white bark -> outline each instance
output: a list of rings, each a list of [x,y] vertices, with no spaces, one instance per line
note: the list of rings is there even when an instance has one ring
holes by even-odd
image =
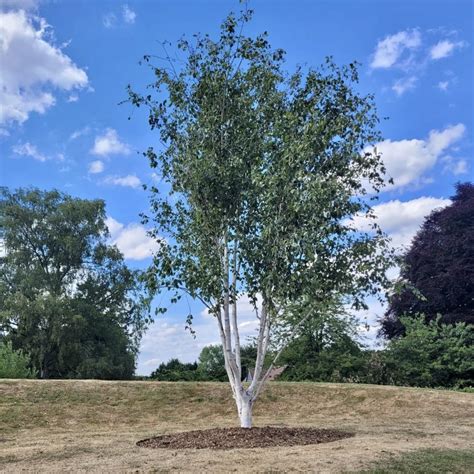
[[[259,328],[257,340],[257,354],[253,379],[248,387],[241,382],[242,375],[240,351],[240,341],[238,324],[237,289],[239,269],[238,264],[238,247],[236,242],[229,242],[228,237],[224,235],[221,244],[221,255],[224,274],[222,299],[219,305],[213,309],[218,323],[220,337],[224,355],[225,367],[236,404],[241,427],[249,429],[252,425],[252,414],[254,403],[262,390],[274,364],[282,352],[282,347],[268,369],[264,370],[265,357],[269,346],[272,317],[274,308],[264,295],[259,320]],[[309,316],[309,312],[294,328],[289,340],[294,336],[301,325]],[[230,250],[233,243],[233,251]]]
[[[252,428],[252,417],[253,403],[252,399],[246,397],[241,400],[239,414],[240,423],[242,428]]]

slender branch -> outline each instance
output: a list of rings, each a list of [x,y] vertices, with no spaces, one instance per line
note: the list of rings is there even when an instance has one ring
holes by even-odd
[[[222,317],[221,310],[216,311],[216,318],[218,322],[219,333],[220,335],[222,347],[224,348],[224,357],[225,367],[231,387],[233,394],[235,400],[237,401],[238,397],[235,380],[235,375],[232,369],[228,354],[225,350],[226,344],[226,339],[227,339],[222,321]]]
[[[254,376],[249,388],[247,389],[248,393],[253,393],[257,385],[263,366],[265,354],[264,351],[264,341],[266,330],[267,320],[268,316],[267,311],[267,306],[264,298],[262,305],[262,308],[259,327],[259,333],[257,341],[257,354],[255,367],[254,372]]]
[[[240,380],[242,375],[241,358],[240,342],[240,338],[238,326],[237,321],[237,295],[238,261],[237,255],[238,243],[236,240],[234,243],[234,249],[232,271],[232,291],[233,295],[232,302],[232,327],[234,338],[234,344],[235,360],[237,368],[237,372]]]
[[[200,295],[192,293],[186,288],[184,287],[175,287],[176,290],[182,291],[189,295],[190,297],[195,298],[196,298],[210,310],[212,310],[213,309],[215,305],[210,302],[209,303],[204,300]],[[159,285],[158,288],[166,288],[167,290],[167,285]]]
[[[229,312],[230,306],[230,296],[229,273],[229,262],[228,247],[227,234],[224,240],[224,307],[224,328],[226,336],[226,346],[223,348],[230,353],[232,350],[231,338],[230,316]]]

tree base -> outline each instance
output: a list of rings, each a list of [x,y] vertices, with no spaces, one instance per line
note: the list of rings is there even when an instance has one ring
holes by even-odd
[[[268,427],[238,428],[218,428],[183,432],[165,435],[139,441],[137,445],[141,447],[173,449],[217,449],[256,448],[276,446],[291,446],[317,444],[337,441],[354,436],[353,433],[330,429],[302,428]]]

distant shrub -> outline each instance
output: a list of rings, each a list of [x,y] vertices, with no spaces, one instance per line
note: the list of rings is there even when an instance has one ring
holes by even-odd
[[[11,342],[0,341],[0,378],[35,378],[36,374],[34,370],[30,368],[30,358],[20,350],[13,350]]]
[[[152,379],[164,381],[195,381],[200,379],[198,369],[197,363],[184,363],[175,358],[165,363],[161,363],[157,369],[150,374],[150,378]]]
[[[424,316],[414,317],[402,317],[401,320],[405,328],[405,335],[392,340],[387,347],[384,356],[386,368],[395,384],[424,387],[451,387],[460,388],[474,386],[474,325],[465,323],[442,324],[440,317],[426,325]]]
[[[281,357],[279,363],[287,367],[279,378],[280,380],[297,381],[308,381],[341,382],[355,383],[363,381],[367,356],[360,344],[352,337],[351,330],[341,323],[331,321],[332,326],[307,330],[291,344],[286,348]]]

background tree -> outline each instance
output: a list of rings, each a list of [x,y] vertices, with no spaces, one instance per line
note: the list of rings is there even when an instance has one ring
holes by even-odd
[[[222,345],[210,345],[204,347],[201,352],[199,357],[198,368],[201,374],[201,378],[204,380],[210,380],[223,381],[227,380],[227,375],[225,367],[225,362],[224,353]],[[257,354],[257,348],[255,344],[250,343],[245,345],[241,346],[240,350],[242,373],[244,379],[247,375],[249,370],[253,370]]]
[[[304,380],[342,382],[359,382],[366,378],[367,355],[361,343],[357,341],[358,320],[353,317],[344,314],[343,309],[338,317],[330,313],[321,315],[306,322],[302,327],[300,337],[291,342],[283,352],[279,364],[287,366],[280,378],[284,380]]]
[[[222,24],[219,40],[197,34],[193,43],[184,39],[177,44],[184,58],[170,59],[163,67],[152,64],[160,58],[145,55],[144,60],[152,69],[154,78],[144,96],[129,88],[130,103],[148,110],[148,124],[160,133],[161,147],[149,148],[145,154],[162,176],[164,186],[150,188],[156,239],[166,237],[168,244],[158,249],[149,278],[150,289],[172,291],[174,301],[185,292],[203,303],[216,320],[224,352],[225,365],[242,427],[250,427],[253,406],[272,368],[263,368],[270,344],[276,344],[275,359],[305,321],[318,315],[335,294],[344,295],[356,306],[360,307],[366,294],[375,294],[385,277],[386,253],[380,252],[386,242],[375,223],[373,234],[356,232],[348,221],[357,213],[372,215],[370,204],[365,197],[364,182],[377,192],[383,184],[383,167],[378,153],[364,152],[367,146],[380,140],[372,96],[361,96],[353,90],[358,78],[356,64],[338,68],[329,58],[323,67],[287,75],[283,69],[284,51],[271,49],[265,33],[253,39],[242,34],[243,27],[252,15],[247,9],[238,20],[232,13]],[[249,387],[242,383],[242,364],[238,323],[239,298],[244,295],[251,300],[259,323],[254,379]]]
[[[183,363],[176,358],[172,358],[166,363],[161,363],[157,369],[150,374],[150,378],[163,381],[193,381],[200,380],[200,375],[198,371],[198,365],[196,362],[192,363]]]
[[[227,380],[227,375],[225,367],[224,352],[221,345],[210,345],[204,347],[199,355],[198,368],[204,380],[208,380],[223,381]]]
[[[401,274],[402,281],[407,283],[401,291],[390,298],[388,311],[382,321],[382,334],[390,338],[402,335],[404,331],[404,326],[401,321],[402,316],[424,314],[426,322],[433,321],[441,314],[440,322],[453,324],[459,322],[474,323],[474,186],[471,182],[456,185],[456,195],[452,197],[452,204],[441,210],[433,211],[426,219],[405,256]]]
[[[106,245],[107,232],[104,202],[99,200],[90,201],[74,198],[56,191],[41,191],[37,189],[22,189],[12,192],[2,188],[0,202],[0,228],[6,253],[0,258],[0,330],[16,349],[22,349],[30,355],[34,367],[42,378],[65,377],[128,378],[133,374],[138,341],[146,321],[146,301],[140,297],[140,286],[137,273],[127,268],[117,247]]]

